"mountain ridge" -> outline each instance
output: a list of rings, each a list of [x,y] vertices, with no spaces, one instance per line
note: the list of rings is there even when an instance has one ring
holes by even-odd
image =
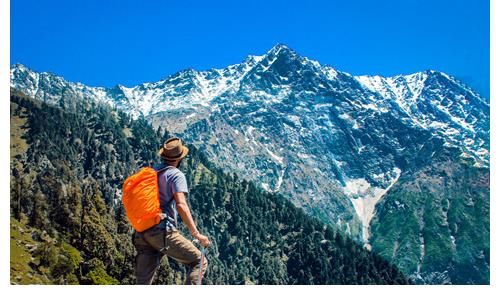
[[[467,87],[470,92],[482,99],[489,105],[489,103],[470,87],[458,80],[443,72],[430,69],[406,74],[398,74],[390,76],[385,76],[376,74],[372,75],[368,74],[354,75],[345,72],[341,72],[354,77],[359,80],[369,78],[390,80],[400,78],[406,78],[421,74],[439,73],[440,74],[447,78],[453,78],[453,81],[460,83],[461,86]],[[248,55],[242,63],[231,64],[226,67],[233,67],[249,61],[259,61],[263,58],[270,55],[277,55],[281,51],[300,57],[309,61],[328,70],[338,71],[335,68],[328,64],[321,65],[318,61],[310,59],[304,56],[301,56],[296,52],[283,43],[276,43],[265,55]],[[162,78],[157,81],[149,81],[140,83],[129,87],[122,84],[118,83],[110,87],[102,86],[86,86],[98,89],[111,89],[116,87],[122,89],[131,89],[162,83],[171,78],[175,77],[176,75],[188,72],[204,72],[206,73],[216,71],[220,72],[226,69],[224,68],[214,68],[198,70],[193,68],[186,68],[176,72],[175,72]],[[42,73],[50,75],[64,79],[64,78],[53,72],[38,72],[31,69],[21,63],[16,63],[11,65],[11,75],[13,70],[29,70],[37,74]],[[78,86],[82,85],[86,87],[85,82],[79,81],[66,81],[69,83]]]

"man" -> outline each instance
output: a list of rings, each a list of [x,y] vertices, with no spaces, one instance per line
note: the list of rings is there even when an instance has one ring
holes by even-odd
[[[177,214],[179,214],[193,236],[205,247],[210,245],[209,239],[198,231],[191,215],[185,196],[188,192],[187,182],[184,174],[178,169],[183,159],[188,153],[189,149],[183,145],[180,138],[170,138],[163,145],[159,152],[164,164],[155,168],[158,172],[158,185],[160,193],[160,206],[165,216],[159,224],[141,233],[135,231],[134,242],[137,251],[136,262],[136,272],[137,284],[151,284],[164,254],[190,267],[185,284],[196,284],[200,275],[199,264],[201,257],[201,252],[177,230]],[[201,275],[206,271],[208,261],[204,259]]]

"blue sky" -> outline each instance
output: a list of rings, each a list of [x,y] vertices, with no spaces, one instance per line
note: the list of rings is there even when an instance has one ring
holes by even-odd
[[[490,46],[489,37],[489,0],[472,0],[344,1],[277,1],[269,0],[237,1],[193,1],[189,0],[137,1],[81,1],[11,0],[11,64],[20,62],[38,71],[51,71],[68,79],[95,86],[112,86],[119,83],[130,86],[149,81],[155,81],[188,67],[199,69],[219,68],[242,61],[246,55],[261,55],[277,43],[285,43],[300,54],[354,75],[374,74],[386,76],[411,73],[428,69],[443,71],[460,79],[489,99]]]

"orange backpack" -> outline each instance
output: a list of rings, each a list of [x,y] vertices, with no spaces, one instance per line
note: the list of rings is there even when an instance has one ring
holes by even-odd
[[[158,172],[154,169],[150,167],[146,167],[126,179],[123,185],[123,192],[122,199],[128,220],[137,232],[141,232],[152,227],[160,222],[161,218],[160,215],[162,211],[160,207],[160,203],[158,183]]]

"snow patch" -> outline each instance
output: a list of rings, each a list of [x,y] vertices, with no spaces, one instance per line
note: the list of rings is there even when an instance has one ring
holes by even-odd
[[[351,121],[352,119],[349,114],[345,113],[344,113],[339,116],[339,117],[344,120]]]
[[[387,173],[391,179],[390,185],[386,188],[373,187],[370,183],[363,178],[353,179],[345,179],[346,184],[343,188],[344,192],[350,199],[354,207],[357,214],[361,220],[363,225],[363,239],[367,245],[369,238],[369,228],[370,222],[374,215],[375,207],[378,202],[382,197],[394,184],[400,178],[401,170],[398,168],[394,168],[391,173]]]
[[[287,118],[291,121],[297,126],[301,126],[300,117],[293,115],[287,115]]]
[[[478,154],[476,155],[483,156],[489,155],[489,151],[488,150],[484,148],[479,148],[481,149],[478,149],[476,153]]]
[[[302,159],[308,159],[312,157],[312,155],[308,154],[301,153],[297,153],[297,156]]]
[[[266,147],[265,148],[265,149],[271,157],[277,161],[279,163],[283,165],[284,164],[283,161],[284,158],[279,156],[275,154]]]
[[[338,73],[334,68],[326,66],[322,70],[326,77],[330,80],[335,80],[337,78],[338,74]]]
[[[333,105],[330,103],[318,103],[320,104],[315,104],[314,106],[314,110],[318,110],[319,109],[329,107]]]
[[[378,112],[381,110],[374,104],[371,104],[372,103],[368,104],[362,104],[361,106],[366,109],[368,109]]]
[[[281,172],[279,178],[278,176],[278,181],[276,187],[274,191],[275,192],[279,191],[280,188],[282,184],[283,180],[283,179],[285,172],[286,169],[283,169]]]
[[[261,183],[263,189],[267,191],[267,192],[271,192],[271,190],[268,183]]]

